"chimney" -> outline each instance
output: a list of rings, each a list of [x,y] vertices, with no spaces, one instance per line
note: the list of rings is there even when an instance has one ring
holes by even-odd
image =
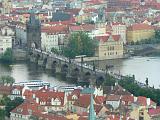
[[[45,84],[45,90],[49,89],[48,88],[47,84],[46,86]]]
[[[34,100],[35,98],[35,94],[34,93],[32,97],[33,97]]]
[[[148,106],[149,106],[151,101],[150,98],[146,98],[147,107]]]
[[[134,102],[138,101],[137,100],[137,97],[134,97]]]
[[[36,98],[36,103],[39,103],[39,98]]]
[[[111,92],[113,90],[113,86],[111,86]]]
[[[112,115],[113,120],[115,117],[115,115]]]

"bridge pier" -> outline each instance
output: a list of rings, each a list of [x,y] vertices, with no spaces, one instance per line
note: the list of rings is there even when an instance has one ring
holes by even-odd
[[[78,80],[80,77],[80,80],[87,83],[90,82],[91,79],[94,80],[92,79],[96,80],[96,83],[102,82],[104,78],[105,80],[105,72],[100,70],[96,70],[94,64],[93,66],[89,65],[88,66],[83,64],[78,63],[75,61],[68,60],[68,58],[63,57],[65,56],[60,56],[52,54],[49,55],[49,54],[40,50],[34,50],[30,52],[29,57],[30,61],[37,64],[38,65],[44,67],[46,69],[51,70],[51,71],[53,74],[60,73],[70,80],[73,80],[75,84]]]

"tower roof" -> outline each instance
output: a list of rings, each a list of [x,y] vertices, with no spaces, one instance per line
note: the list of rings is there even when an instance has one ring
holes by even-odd
[[[96,115],[94,109],[94,107],[93,103],[94,105],[93,98],[93,94],[91,94],[90,102],[90,106],[89,113],[88,120],[96,120]]]
[[[36,15],[36,11],[34,9],[30,9],[32,10],[29,10],[30,15],[29,22],[30,24],[35,25],[39,25],[40,23],[39,19],[37,18],[36,17],[35,13]]]

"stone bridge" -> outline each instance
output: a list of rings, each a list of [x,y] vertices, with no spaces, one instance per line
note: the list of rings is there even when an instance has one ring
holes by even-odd
[[[82,62],[80,63],[75,61],[75,60],[67,58],[67,57],[62,56],[51,53],[48,53],[37,49],[33,49],[35,50],[30,51],[28,55],[30,62],[33,62],[44,68],[52,71],[52,73],[60,73],[66,76],[67,78],[72,79],[77,81],[78,79],[79,83],[81,81],[91,82],[88,80],[93,79],[91,80],[96,80],[96,83],[100,83],[105,79],[106,75],[106,71],[103,71],[99,69],[95,68],[95,66],[87,65],[87,64]]]

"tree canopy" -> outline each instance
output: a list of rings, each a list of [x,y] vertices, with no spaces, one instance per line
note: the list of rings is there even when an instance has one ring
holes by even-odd
[[[95,52],[96,42],[96,41],[90,38],[87,33],[83,32],[79,32],[71,34],[70,38],[69,36],[69,41],[68,45],[64,48],[64,55],[67,57],[74,58],[76,56],[80,55],[93,56]]]
[[[144,97],[150,98],[159,105],[160,105],[160,89],[156,89],[149,87],[141,87],[135,82],[135,78],[134,74],[131,78],[131,76],[126,76],[122,78],[120,79],[122,80],[119,80],[113,77],[108,74],[107,73],[107,77],[106,79],[103,83],[104,86],[108,85],[106,86],[114,85],[116,81],[124,88],[131,93],[136,96],[146,96]]]
[[[1,54],[0,59],[1,62],[6,63],[12,63],[13,62],[12,49],[11,48],[7,48],[5,52]]]
[[[10,76],[4,76],[6,75],[0,77],[0,83],[3,84],[7,84],[5,83],[9,84],[13,84],[15,81],[15,79],[14,78]]]
[[[18,97],[13,100],[8,101],[6,104],[5,110],[6,112],[5,113],[7,114],[5,115],[9,117],[10,116],[10,112],[15,108],[21,104],[23,103],[23,99]]]
[[[0,110],[0,120],[5,120],[5,110],[1,109]]]

